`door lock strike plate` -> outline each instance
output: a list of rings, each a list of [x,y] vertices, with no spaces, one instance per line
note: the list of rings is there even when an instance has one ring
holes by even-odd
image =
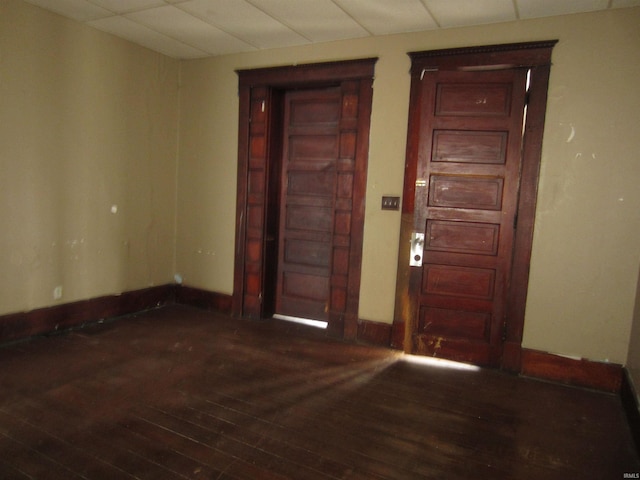
[[[423,261],[424,241],[424,233],[413,232],[411,238],[410,261],[410,266],[422,266]]]

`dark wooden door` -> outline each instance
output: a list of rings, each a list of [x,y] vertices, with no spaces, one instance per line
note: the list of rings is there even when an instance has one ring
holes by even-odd
[[[422,71],[417,120],[418,154],[415,194],[414,229],[419,234],[424,234],[422,264],[409,288],[417,304],[415,321],[411,337],[411,351],[417,353],[495,366],[500,359],[517,213],[527,69],[513,68],[493,71]]]
[[[342,94],[339,88],[291,91],[285,95],[283,153],[281,187],[278,267],[275,314],[326,321],[329,304],[332,250],[337,183],[337,163],[339,154],[340,124],[342,105]]]
[[[278,307],[294,315],[318,316],[327,321],[329,334],[351,339],[358,334],[358,307],[360,287],[368,147],[375,58],[348,61],[256,69],[239,71],[239,99],[238,172],[233,309],[235,315],[257,318],[269,318],[276,313],[277,284],[282,287]],[[333,164],[319,152],[309,151],[316,135],[331,139]],[[285,124],[287,130],[285,190],[281,184]],[[323,289],[321,295],[306,286],[300,292],[297,281],[305,279]],[[330,228],[327,218],[314,217],[321,210],[326,214],[328,204],[332,204]],[[326,186],[332,175],[334,191],[330,197]],[[280,219],[284,222],[284,235],[280,238]],[[284,283],[278,275],[288,277],[290,283]],[[286,102],[288,121],[283,120]],[[330,231],[330,244],[324,243]],[[336,97],[340,104],[336,113]]]

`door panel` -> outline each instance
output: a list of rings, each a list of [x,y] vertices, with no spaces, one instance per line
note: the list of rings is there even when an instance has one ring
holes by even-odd
[[[475,163],[486,164],[504,164],[505,160],[507,133],[503,132],[495,132],[491,131],[485,132],[450,130],[434,130],[433,162]]]
[[[417,304],[417,321],[411,335],[411,350],[415,353],[439,356],[482,364],[496,364],[500,358],[510,268],[513,251],[513,233],[518,197],[526,73],[522,68],[497,71],[426,71],[420,86],[422,90],[419,117],[419,136],[414,218],[414,230],[425,233],[422,267],[418,267],[421,281],[412,283]]]
[[[441,175],[431,174],[430,180],[428,207],[448,207],[487,210],[500,210],[502,200],[504,177],[489,178],[481,176],[468,174],[454,175]]]
[[[499,225],[486,223],[459,222],[436,220],[427,220],[427,229],[425,239],[425,248],[430,251],[439,251],[483,255],[495,255],[498,249]]]
[[[338,172],[337,162],[339,153],[342,96],[339,89],[289,91],[285,96],[283,156],[281,188],[281,215],[279,239],[279,255],[276,300],[276,314],[326,321],[329,307],[331,264],[335,219]]]
[[[435,116],[466,116],[470,117],[487,116],[505,117],[509,115],[511,110],[511,85],[504,83],[468,83],[451,81],[453,83],[439,83],[436,88],[436,99]]]

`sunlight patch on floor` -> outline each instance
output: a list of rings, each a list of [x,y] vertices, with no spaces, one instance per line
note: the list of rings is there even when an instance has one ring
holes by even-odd
[[[437,368],[470,371],[479,371],[481,367],[449,360],[425,356],[405,354],[400,357],[400,360],[415,364],[428,366]]]
[[[327,329],[328,323],[329,322],[310,319],[291,316],[278,314],[274,314],[272,318],[277,319],[296,323],[310,326],[323,329]]]

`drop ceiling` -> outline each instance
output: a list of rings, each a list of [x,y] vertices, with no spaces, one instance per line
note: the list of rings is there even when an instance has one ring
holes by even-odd
[[[640,0],[24,0],[30,3],[172,57],[186,59],[237,53],[347,39],[484,24],[636,6],[640,6]]]

